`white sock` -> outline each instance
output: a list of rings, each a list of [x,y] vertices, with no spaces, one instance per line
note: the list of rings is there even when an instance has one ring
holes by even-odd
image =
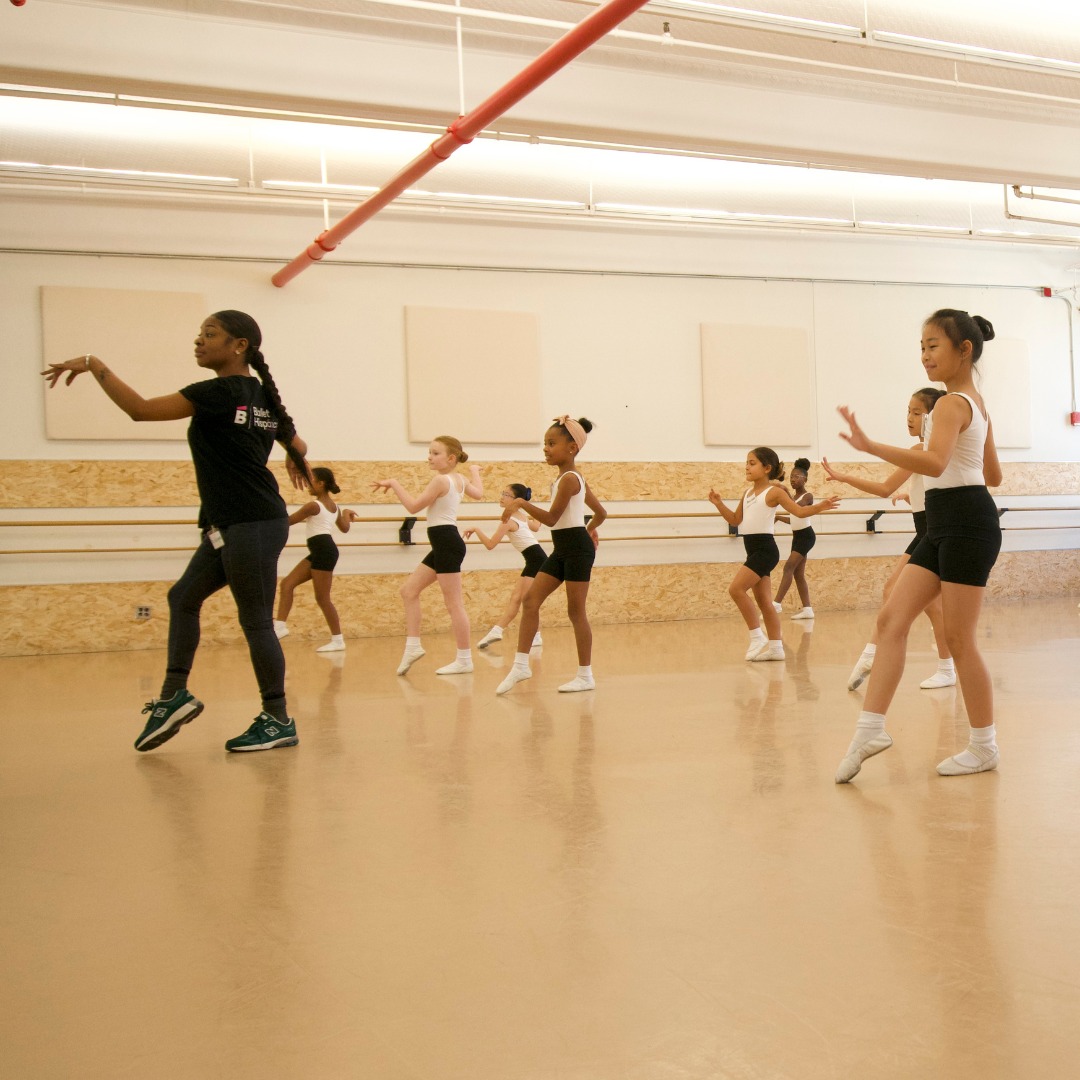
[[[947,658],[939,658],[938,663],[938,671],[944,674],[955,675],[955,666],[953,657]],[[979,730],[983,729],[975,729]]]
[[[749,631],[749,637],[751,642],[757,641],[762,642],[766,641],[766,635],[760,626]]]
[[[456,650],[456,658],[459,660],[471,660],[472,658],[471,648],[459,649]]]
[[[286,628],[287,624],[286,620],[281,620],[275,619],[273,621],[275,630],[282,630]]]
[[[969,728],[969,747],[953,757],[961,765],[972,767],[979,765],[991,754],[997,751],[995,725],[980,728]],[[972,752],[971,747],[977,747],[984,752],[982,756]]]
[[[782,639],[769,639],[768,644],[770,648],[783,648],[783,643]]]
[[[331,638],[331,642],[335,644],[344,644],[343,634],[334,634]]]
[[[854,737],[848,751],[850,753],[859,746],[877,736],[885,732],[885,715],[862,711],[859,716]]]
[[[877,645],[869,642],[864,648],[862,655],[863,657],[872,658],[876,655]]]
[[[528,652],[516,652],[515,654],[514,665],[528,671],[530,668],[530,657]]]
[[[579,665],[577,675],[580,678],[592,679],[593,675],[591,665],[585,665],[583,666]]]
[[[414,637],[406,637],[406,650],[412,650],[421,648],[421,640],[419,636]]]

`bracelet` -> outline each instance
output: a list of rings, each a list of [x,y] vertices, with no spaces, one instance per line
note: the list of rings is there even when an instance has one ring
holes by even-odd
[[[90,366],[91,354],[86,354],[84,359],[86,371],[90,371]]]

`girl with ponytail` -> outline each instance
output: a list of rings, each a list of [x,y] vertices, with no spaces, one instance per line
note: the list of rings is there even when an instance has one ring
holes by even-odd
[[[509,537],[511,543],[525,559],[525,565],[499,620],[478,643],[478,648],[485,649],[492,644],[502,640],[505,629],[512,623],[547,556],[546,552],[533,535],[540,527],[540,522],[527,516],[523,511],[518,510],[507,520],[501,521],[490,538],[479,528],[466,529],[462,536],[467,540],[475,534],[488,550],[493,550],[504,537]],[[531,501],[532,490],[526,485],[515,483],[509,485],[501,494],[499,505],[505,509],[515,499]],[[542,645],[542,639],[538,629],[532,641],[532,649]]]
[[[167,667],[161,693],[142,709],[150,716],[135,743],[136,750],[147,751],[163,744],[203,711],[204,706],[186,687],[200,636],[200,610],[207,597],[228,585],[234,597],[260,691],[263,709],[243,734],[226,742],[228,751],[254,751],[296,745],[299,739],[286,707],[284,657],[272,623],[278,559],[288,536],[288,514],[276,481],[266,464],[275,440],[287,451],[287,468],[294,485],[305,490],[311,478],[304,456],[307,450],[283,404],[260,348],[262,336],[255,320],[241,311],[225,310],[205,318],[194,341],[195,363],[215,377],[194,383],[173,394],[146,399],[114,375],[101,359],[90,354],[50,365],[43,375],[53,388],[66,373],[65,386],[88,371],[111,400],[136,422],[190,419],[188,435],[200,498],[199,527],[203,537],[187,568],[168,594],[170,614]]]
[[[922,363],[929,381],[944,383],[947,393],[937,401],[928,420],[924,449],[910,449],[883,444],[868,438],[848,406],[838,409],[850,430],[840,435],[850,446],[924,478],[926,529],[899,576],[877,619],[878,645],[864,703],[853,739],[837,770],[836,783],[847,783],[859,773],[863,762],[893,745],[884,722],[904,669],[908,633],[913,622],[935,597],[941,598],[945,641],[954,660],[970,726],[968,747],[936,765],[939,776],[956,776],[992,771],[998,764],[991,677],[978,647],[977,627],[987,580],[1000,549],[1001,534],[996,505],[987,488],[1001,483],[1002,475],[988,412],[974,381],[974,367],[995,330],[986,319],[955,309],[940,309],[923,323],[921,342]]]

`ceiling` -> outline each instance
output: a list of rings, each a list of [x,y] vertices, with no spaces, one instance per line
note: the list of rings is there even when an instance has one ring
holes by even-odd
[[[763,0],[759,8],[671,0],[649,4],[391,205],[393,214],[447,213],[500,220],[525,218],[603,227],[790,229],[948,236],[993,242],[1076,244],[1080,235],[1080,161],[1074,132],[1080,117],[1080,4],[855,0]],[[459,5],[422,0],[122,0],[92,5],[76,0],[32,0],[0,13],[0,190],[47,199],[148,197],[263,211],[316,201],[333,221],[418,155],[460,109],[467,111],[599,5],[571,0],[465,0]]]

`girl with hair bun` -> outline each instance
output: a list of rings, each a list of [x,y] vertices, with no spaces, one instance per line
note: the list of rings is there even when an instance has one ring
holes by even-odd
[[[228,309],[205,318],[194,340],[195,363],[215,376],[192,384],[175,393],[147,399],[116,377],[100,358],[90,354],[50,366],[43,374],[52,388],[66,372],[66,386],[85,371],[91,374],[111,400],[135,421],[163,421],[191,418],[188,434],[200,499],[199,524],[203,539],[184,573],[169,591],[168,665],[160,695],[142,709],[149,716],[134,748],[145,752],[163,744],[203,711],[204,705],[186,689],[200,637],[200,610],[207,598],[227,585],[234,596],[262,699],[262,710],[243,734],[225,742],[228,751],[255,751],[297,745],[296,728],[286,709],[284,657],[272,623],[278,559],[288,537],[288,515],[276,481],[266,464],[275,440],[287,451],[286,467],[295,486],[302,490],[311,481],[304,455],[307,450],[283,404],[260,347],[262,331],[250,314]]]
[[[955,776],[994,770],[998,764],[991,678],[977,645],[977,625],[988,578],[1000,549],[1001,535],[997,509],[986,487],[1000,484],[1002,476],[989,417],[974,382],[974,367],[982,354],[984,342],[994,339],[994,329],[986,319],[955,309],[941,309],[928,318],[922,327],[921,352],[923,366],[930,381],[944,383],[948,392],[938,400],[930,417],[924,450],[895,447],[871,440],[860,427],[850,407],[838,409],[850,429],[840,436],[854,448],[926,478],[926,532],[911,554],[877,619],[878,646],[865,700],[852,741],[836,773],[836,783],[848,783],[860,770],[863,761],[890,748],[892,740],[885,730],[885,716],[903,672],[907,638],[912,623],[936,596],[941,597],[945,639],[954,660],[970,726],[968,747],[938,764],[938,775]]]
[[[887,600],[901,572],[926,532],[924,477],[904,469],[896,469],[885,481],[877,482],[837,472],[823,459],[823,467],[830,478],[884,498],[891,497],[894,504],[901,499],[908,501],[912,511],[916,535],[899,559],[883,590],[883,601]],[[948,649],[944,628],[940,596],[935,596],[924,610],[932,625],[939,658],[937,671],[919,684],[921,689],[937,689],[956,685],[955,663]],[[935,404],[946,392],[932,387],[925,387],[915,392],[909,400],[907,415],[908,434],[921,440],[910,449],[923,451],[922,433]],[[877,647],[876,623],[870,638],[848,679],[847,688],[853,692],[864,682],[872,669]],[[907,495],[894,494],[910,478],[911,484]]]
[[[708,498],[729,525],[737,527],[745,525],[743,536],[746,560],[733,577],[728,592],[747,625],[750,638],[745,660],[757,662],[785,660],[779,617],[773,603],[770,575],[780,559],[774,535],[774,523],[777,510],[781,508],[794,518],[805,519],[835,508],[839,503],[838,497],[831,497],[813,505],[805,506],[793,500],[780,483],[785,475],[777,454],[771,448],[758,447],[747,454],[745,477],[750,486],[744,493],[734,511],[728,509],[716,491],[710,490]],[[764,620],[765,632],[760,628]]]
[[[777,515],[778,519],[790,523],[792,530],[792,542],[790,554],[784,566],[781,582],[774,599],[774,607],[778,614],[782,612],[782,601],[794,580],[802,605],[801,609],[793,615],[793,619],[814,619],[814,614],[805,575],[805,565],[809,552],[816,544],[816,534],[808,519]],[[793,499],[799,506],[811,506],[815,498],[806,488],[810,465],[809,459],[803,457],[795,460],[790,476]]]
[[[509,522],[520,510],[551,528],[553,551],[545,560],[524,599],[514,664],[495,692],[500,695],[507,693],[519,682],[530,679],[529,652],[539,627],[539,611],[545,600],[565,581],[568,615],[574,630],[579,665],[576,677],[558,688],[559,692],[593,691],[595,684],[591,663],[592,633],[587,614],[586,603],[598,539],[596,531],[608,514],[576,468],[576,457],[584,447],[594,424],[586,418],[575,420],[565,415],[555,419],[544,435],[544,461],[560,470],[553,486],[550,506],[546,510],[521,497],[514,497],[504,508],[502,522]],[[592,510],[592,516],[586,527],[585,508]]]
[[[475,534],[488,550],[493,550],[504,537],[508,537],[512,544],[524,558],[525,565],[499,620],[478,643],[478,648],[485,649],[492,644],[502,640],[505,630],[517,615],[522,603],[546,558],[547,554],[533,534],[539,530],[540,522],[527,516],[524,512],[519,510],[507,521],[501,521],[490,538],[478,527],[466,529],[462,536],[467,540]],[[527,502],[532,498],[532,490],[524,484],[512,483],[500,495],[500,505],[505,509],[513,499],[520,499]],[[542,639],[538,629],[531,643],[532,649],[542,645]]]
[[[457,466],[468,461],[468,455],[456,437],[443,435],[436,438],[429,445],[428,466],[436,474],[418,496],[411,496],[396,479],[389,478],[373,482],[372,490],[390,490],[411,515],[426,509],[427,535],[432,549],[400,589],[405,609],[407,638],[404,653],[397,669],[397,675],[405,675],[413,664],[425,655],[420,636],[422,616],[420,594],[433,583],[438,582],[449,614],[457,649],[456,660],[436,670],[439,675],[465,674],[473,670],[469,621],[462,597],[461,566],[467,549],[457,526],[457,513],[463,495],[480,500],[483,496],[483,486],[478,466],[470,465],[470,481],[457,474]]]
[[[332,535],[333,527],[346,534],[358,516],[353,510],[337,506],[331,496],[341,492],[332,471],[324,466],[311,469],[312,477],[308,492],[314,497],[289,517],[289,525],[305,523],[308,554],[280,583],[277,617],[274,622],[275,633],[280,640],[288,635],[287,619],[292,607],[295,588],[310,580],[313,584],[316,601],[326,620],[331,633],[330,642],[315,649],[320,653],[340,652],[346,649],[338,613],[330,597],[334,569],[340,553]]]

